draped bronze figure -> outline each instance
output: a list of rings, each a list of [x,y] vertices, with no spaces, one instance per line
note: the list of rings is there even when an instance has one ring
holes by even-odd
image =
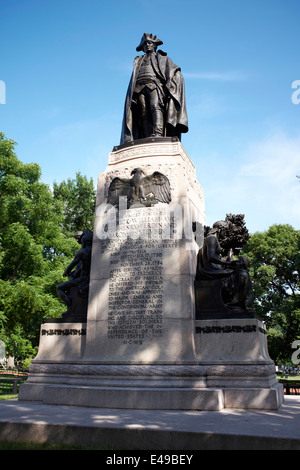
[[[174,64],[165,52],[156,49],[164,42],[152,35],[145,32],[136,51],[143,51],[144,55],[135,57],[133,71],[126,96],[121,137],[121,144],[147,137],[177,137],[181,140],[181,133],[188,133],[188,120],[186,111],[185,88],[184,81],[180,67]]]

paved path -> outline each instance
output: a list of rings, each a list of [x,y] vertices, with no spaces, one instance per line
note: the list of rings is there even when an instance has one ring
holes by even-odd
[[[224,449],[232,450],[245,449],[272,449],[285,450],[300,449],[300,396],[285,396],[285,402],[278,411],[271,411],[232,409],[224,409],[220,411],[177,411],[106,409],[72,406],[48,405],[37,402],[29,402],[14,400],[0,401],[0,441],[8,440],[12,441],[21,440],[44,442],[60,442],[84,445],[112,446],[119,449],[162,449],[166,450],[191,449],[195,450]]]

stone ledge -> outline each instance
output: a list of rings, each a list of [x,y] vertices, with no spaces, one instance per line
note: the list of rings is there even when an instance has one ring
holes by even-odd
[[[127,148],[130,148],[137,145],[142,145],[152,143],[162,143],[179,142],[179,138],[175,136],[173,137],[151,137],[134,140],[129,141],[123,144],[118,145],[113,147],[113,152]]]
[[[170,450],[177,451],[181,449],[190,450],[194,456],[193,460],[196,461],[198,450],[200,454],[196,462],[201,464],[203,457],[203,450],[300,450],[300,439],[284,437],[252,435],[233,433],[222,433],[217,430],[205,432],[186,432],[173,429],[163,430],[159,429],[129,428],[112,428],[88,426],[80,426],[73,424],[54,424],[25,422],[21,423],[11,423],[0,423],[0,441],[17,442],[28,442],[66,444],[93,447],[101,446],[110,448],[113,444],[116,449],[134,450],[137,456],[140,450]],[[117,450],[115,455],[119,455]]]
[[[298,396],[287,396],[281,408],[277,411],[247,410],[238,410],[224,409],[220,411],[202,412],[195,411],[147,410],[100,409],[85,407],[46,405],[36,402],[20,402],[16,400],[0,401],[0,440],[13,442],[24,441],[73,444],[85,446],[94,446],[113,447],[118,449],[153,450],[158,449],[179,451],[178,449],[192,450],[195,457],[199,458],[199,463],[203,462],[203,450],[300,450],[300,400]]]
[[[175,388],[162,388],[98,387],[70,386],[65,385],[57,386],[51,385],[47,386],[39,384],[38,389],[42,390],[44,404],[66,405],[102,408],[149,410],[161,409],[162,410],[213,410],[217,411],[224,408],[224,399],[222,391],[217,389]],[[23,390],[22,396],[26,398],[26,386]],[[29,386],[33,384],[26,384]]]
[[[20,389],[19,400],[39,400],[46,404],[81,406],[86,407],[155,410],[189,410],[208,411],[213,410],[218,411],[224,408],[238,408],[245,409],[249,408],[265,410],[276,410],[281,406],[283,399],[283,386],[279,384],[269,388],[196,388],[183,387],[179,388],[171,387],[157,387],[103,386],[61,384],[39,383],[26,382]]]
[[[110,166],[139,158],[163,157],[161,156],[170,157],[176,157],[180,156],[192,171],[195,171],[195,166],[189,156],[185,149],[179,140],[174,140],[171,138],[162,138],[160,139],[142,139],[133,145],[129,144],[124,146],[115,147],[113,151],[109,153],[108,160],[109,167]]]

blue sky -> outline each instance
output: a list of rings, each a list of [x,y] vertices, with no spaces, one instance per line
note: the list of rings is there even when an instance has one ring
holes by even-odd
[[[182,143],[196,167],[197,177],[205,192],[207,225],[224,218],[227,212],[244,213],[249,232],[266,230],[273,223],[288,223],[300,230],[300,181],[295,176],[300,173],[300,105],[292,103],[292,82],[300,79],[299,54],[299,24],[300,4],[297,0],[133,0],[0,0],[1,40],[0,80],[5,83],[6,103],[0,105],[0,129],[17,142],[17,155],[22,162],[37,162],[42,168],[42,181],[50,185],[75,176],[78,171],[97,182],[97,173],[104,172],[108,162],[108,153],[119,143],[124,102],[137,46],[144,31],[155,34],[165,43],[161,47],[181,69],[185,79],[189,132],[182,136]]]

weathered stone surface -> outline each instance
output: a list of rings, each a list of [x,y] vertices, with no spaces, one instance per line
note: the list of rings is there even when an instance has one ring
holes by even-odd
[[[69,361],[77,361],[81,359],[85,350],[86,336],[86,323],[55,322],[41,324],[39,349],[35,361],[54,361],[63,363],[66,359]]]
[[[279,407],[283,399],[282,387],[276,381],[274,364],[268,354],[265,326],[257,318],[245,318],[206,320],[196,320],[194,283],[196,270],[196,256],[198,248],[192,229],[194,221],[200,226],[205,224],[205,216],[203,191],[196,179],[195,169],[180,142],[165,139],[116,148],[109,156],[109,165],[105,172],[99,175],[90,278],[87,324],[54,323],[42,325],[39,353],[32,363],[28,381],[21,386],[19,400],[38,400],[48,403],[117,408],[217,410],[227,407],[274,409]],[[157,203],[149,207],[135,202],[128,210],[126,200],[119,203],[119,209],[107,203],[108,190],[114,177],[129,178],[133,169],[139,167],[147,174],[158,171],[167,177],[170,183],[171,199],[169,203]],[[85,334],[75,333],[84,330]]]
[[[87,332],[89,338],[84,359],[105,362],[159,363],[190,362],[196,360],[193,347],[194,291],[193,285],[196,265],[196,253],[198,248],[192,230],[193,221],[204,222],[204,201],[202,189],[196,180],[195,169],[180,142],[157,141],[116,150],[109,155],[109,165],[104,174],[99,175],[93,246]],[[119,210],[106,204],[109,186],[115,177],[129,178],[132,170],[138,166],[146,175],[158,171],[165,175],[170,182],[171,200],[170,204],[158,203],[150,207],[135,207],[122,210],[120,203]]]

